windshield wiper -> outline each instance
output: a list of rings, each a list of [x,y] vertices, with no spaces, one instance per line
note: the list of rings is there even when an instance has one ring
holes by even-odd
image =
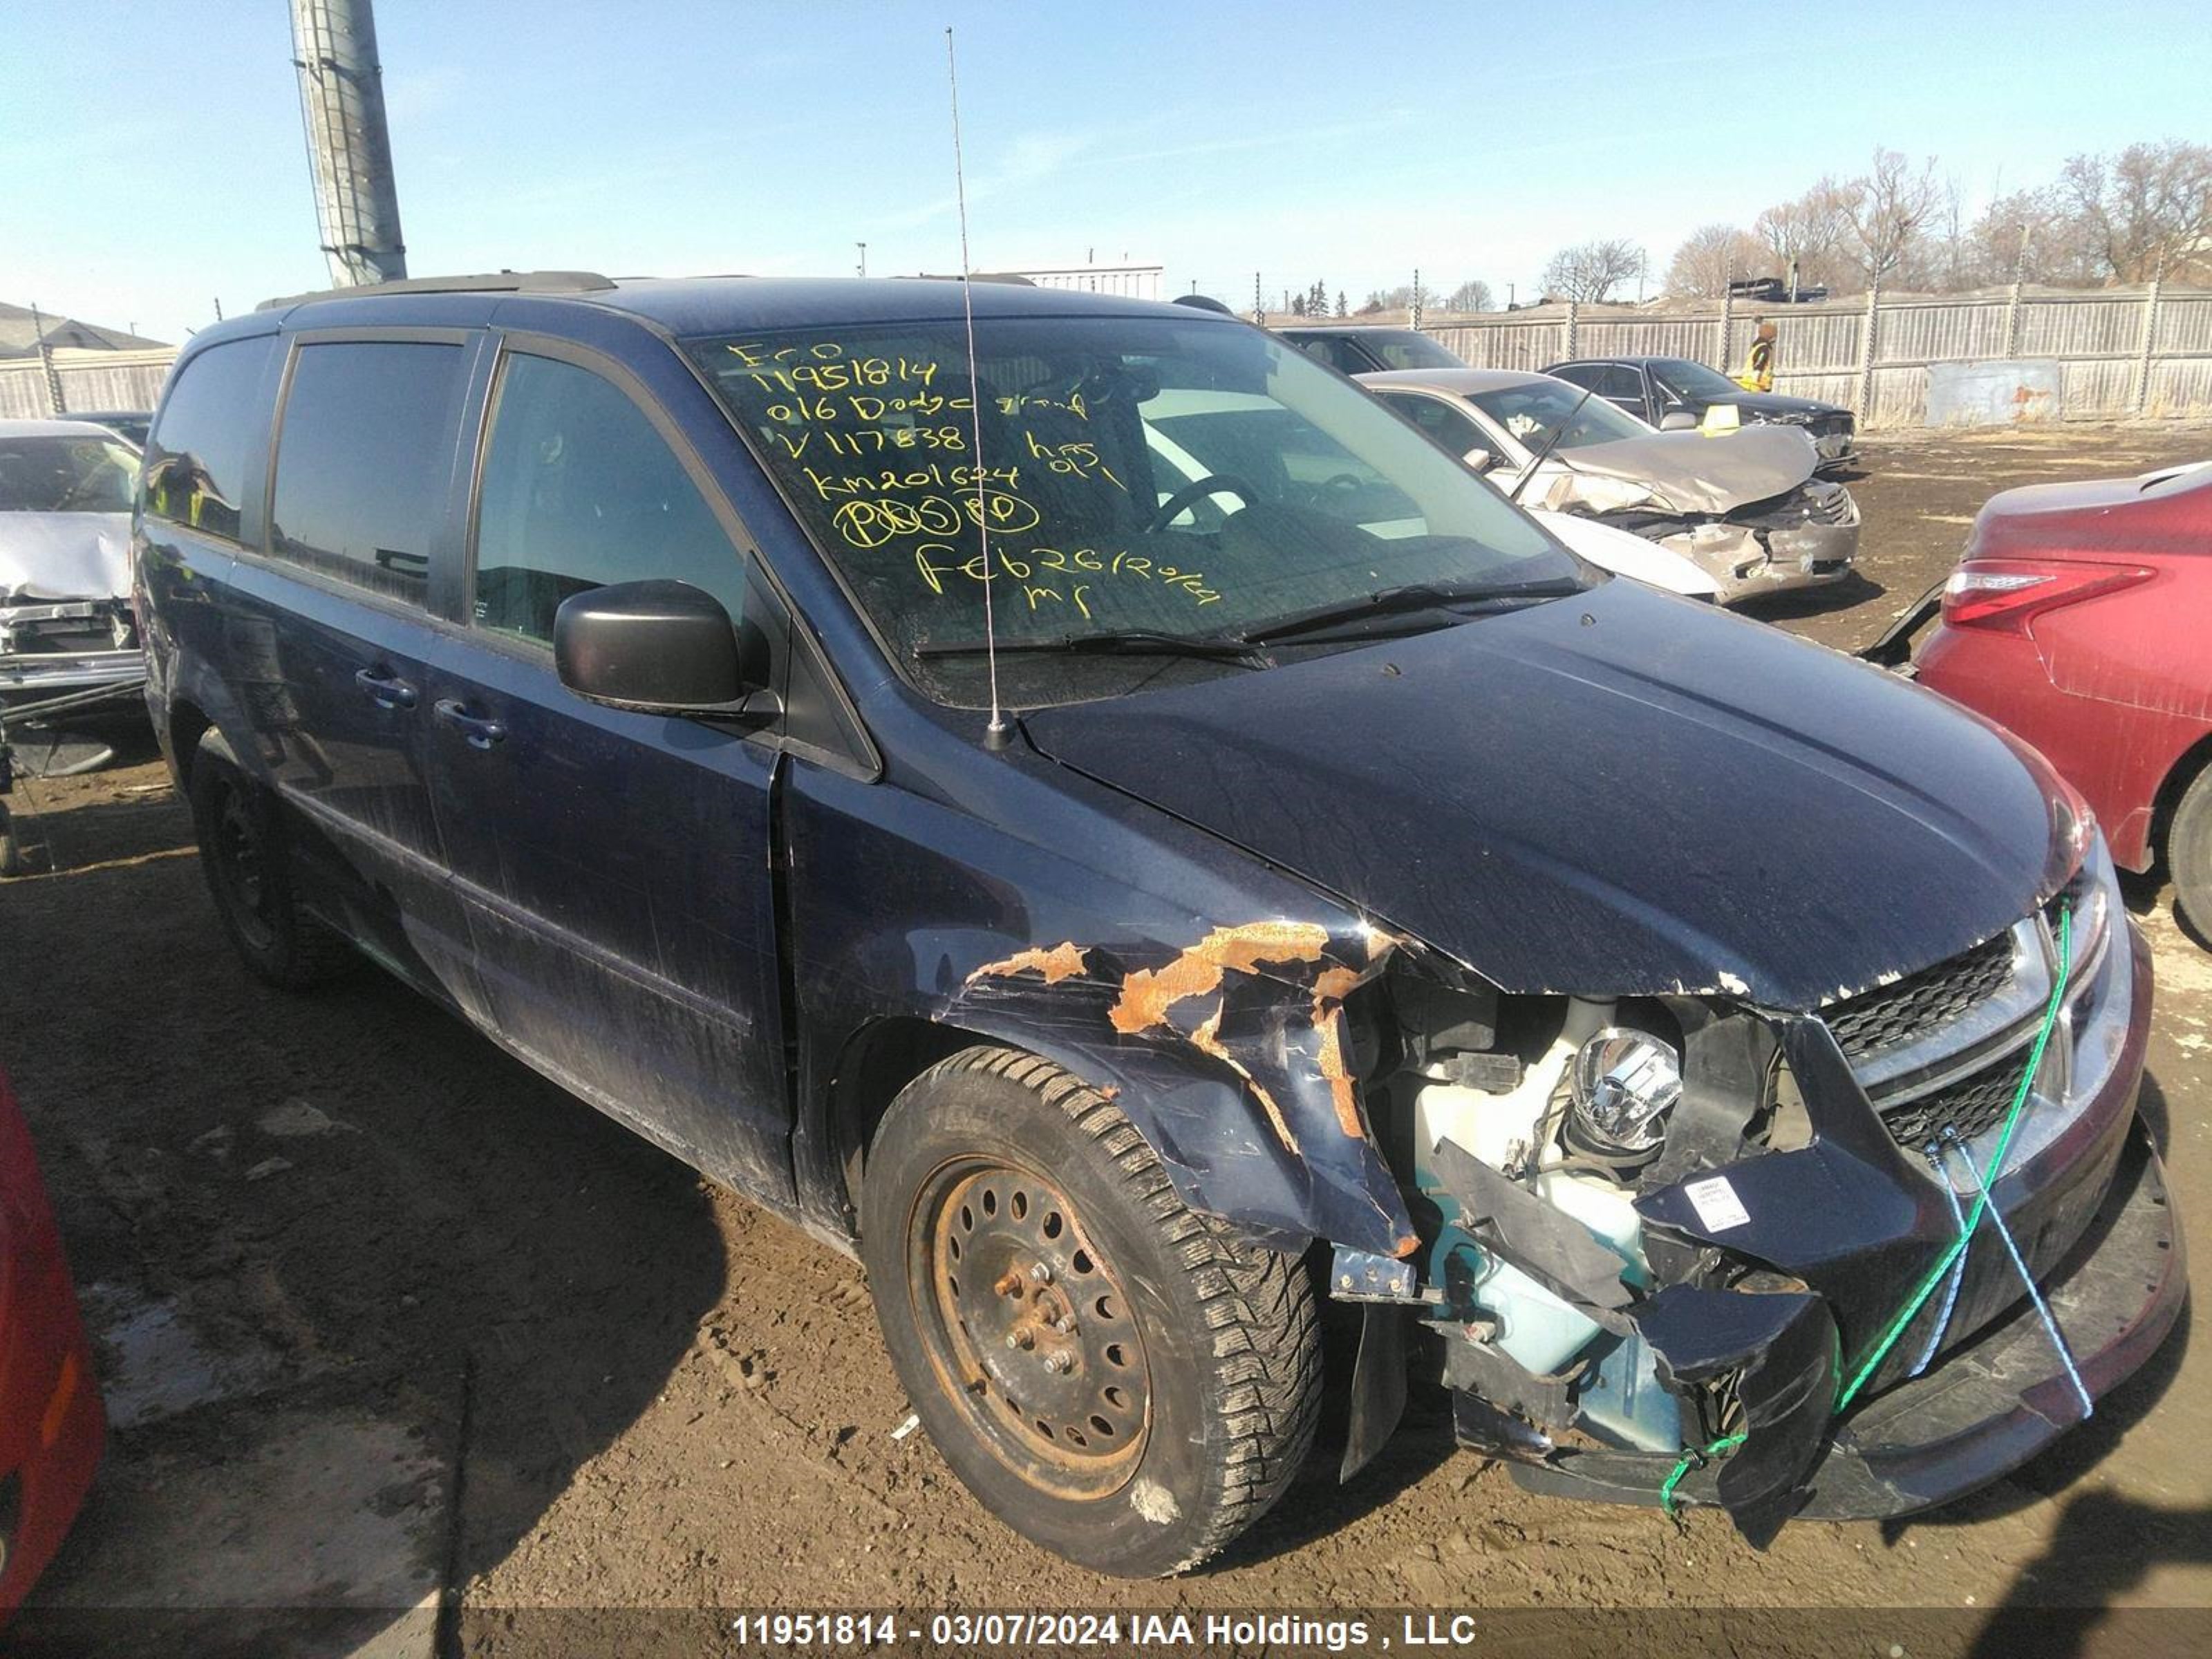
[[[1111,630],[1088,634],[1069,634],[1048,637],[998,641],[994,648],[999,654],[1056,653],[1109,654],[1172,655],[1229,659],[1251,659],[1257,654],[1254,643],[1248,639],[1224,635],[1183,635],[1156,630]],[[993,647],[981,638],[916,645],[911,653],[917,659],[985,654]]]
[[[1263,643],[1320,630],[1340,624],[1410,611],[1482,604],[1500,605],[1563,596],[1581,591],[1579,582],[1554,579],[1515,585],[1411,584],[1379,590],[1355,600],[1339,602],[1290,616],[1245,630],[1240,638],[1250,644]]]

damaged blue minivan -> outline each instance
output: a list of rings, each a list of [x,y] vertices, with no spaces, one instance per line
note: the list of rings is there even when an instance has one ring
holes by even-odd
[[[2090,814],[2032,751],[1944,702],[1861,663],[1593,569],[1395,414],[1285,343],[1210,313],[995,283],[609,280],[548,273],[409,283],[276,303],[197,335],[178,361],[154,427],[133,536],[154,720],[193,815],[219,919],[250,969],[282,987],[325,985],[368,957],[599,1109],[865,1262],[887,1346],[923,1428],[980,1500],[1042,1547],[1110,1574],[1172,1573],[1219,1551],[1279,1498],[1310,1450],[1322,1401],[1324,1304],[1340,1301],[1346,1478],[1399,1427],[1410,1384],[1448,1389],[1457,1438],[1560,1495],[1723,1508],[1759,1544],[1793,1517],[1894,1516],[1967,1493],[2049,1444],[2161,1341],[2184,1299],[2183,1241],[2136,1103],[2151,1003],[2148,963]]]

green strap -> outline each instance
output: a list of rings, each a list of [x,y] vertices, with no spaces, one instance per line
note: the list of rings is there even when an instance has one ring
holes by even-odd
[[[1659,1494],[1662,1508],[1671,1516],[1676,1513],[1674,1490],[1693,1464],[1702,1465],[1707,1460],[1741,1445],[1747,1437],[1747,1433],[1740,1432],[1712,1442],[1700,1452],[1693,1449],[1686,1451],[1662,1485]]]
[[[1990,1192],[2003,1164],[2063,1004],[2070,969],[2070,908],[2061,909],[2057,938],[2058,958],[2051,995],[2022,1077],[1987,1165],[1981,1176],[1977,1199],[1960,1231],[1834,1401],[1831,1415],[1841,1415],[1872,1376],[1966,1250],[1990,1203]],[[1741,1444],[1747,1435],[1741,1433],[1713,1442],[1702,1451],[1686,1451],[1659,1490],[1662,1505],[1669,1514],[1674,1513],[1674,1491],[1692,1466]]]

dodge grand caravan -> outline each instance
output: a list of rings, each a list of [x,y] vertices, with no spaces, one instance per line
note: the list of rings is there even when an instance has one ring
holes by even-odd
[[[1344,1303],[1346,1478],[1398,1427],[1413,1374],[1448,1389],[1457,1436],[1544,1491],[1722,1509],[1759,1544],[1792,1517],[1894,1516],[1957,1497],[2020,1463],[2140,1364],[2177,1317],[2185,1268],[2158,1157],[2135,1116],[2152,988],[2093,817],[2033,752],[1919,689],[1766,628],[1597,573],[1380,403],[1267,333],[1190,308],[958,282],[623,281],[556,274],[422,283],[279,303],[195,337],[159,409],[134,535],[156,726],[191,808],[221,923],[255,973],[306,988],[366,954],[588,1102],[864,1262],[890,1352],[923,1427],[981,1501],[1048,1549],[1115,1574],[1172,1572],[1216,1552],[1278,1499],[1310,1448],[1321,1399],[1324,1301]]]

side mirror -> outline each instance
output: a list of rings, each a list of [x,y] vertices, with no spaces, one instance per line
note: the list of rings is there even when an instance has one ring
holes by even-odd
[[[1487,448],[1479,447],[1468,450],[1462,457],[1464,464],[1479,474],[1486,474],[1496,466],[1498,458]]]
[[[738,630],[721,603],[699,588],[677,580],[648,580],[608,585],[575,594],[558,606],[554,628],[555,665],[562,684],[582,697],[616,707],[668,714],[737,713],[748,695],[766,685],[765,662],[744,660]]]
[[[1662,416],[1658,429],[1662,431],[1695,430],[1700,424],[1698,417],[1686,410],[1674,409]]]

